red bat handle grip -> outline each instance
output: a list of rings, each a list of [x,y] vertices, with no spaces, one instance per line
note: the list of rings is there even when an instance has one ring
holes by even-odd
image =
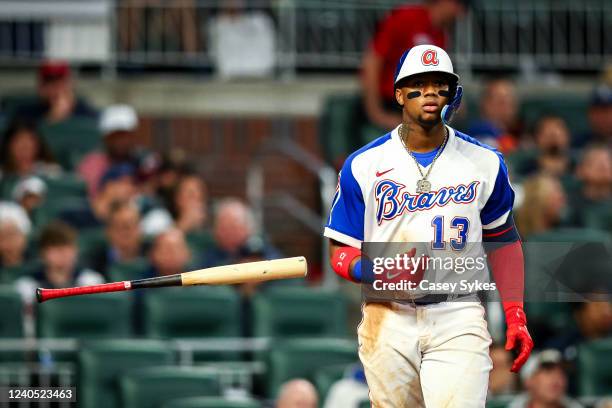
[[[36,293],[38,302],[41,303],[49,299],[72,296],[87,294],[100,293],[131,290],[131,281],[121,281],[123,282],[118,282],[95,285],[79,287],[58,289],[48,289],[38,288]]]

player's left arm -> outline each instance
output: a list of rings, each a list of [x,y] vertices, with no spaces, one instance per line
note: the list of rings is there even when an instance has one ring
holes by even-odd
[[[533,342],[526,326],[527,321],[524,309],[524,257],[520,237],[516,228],[512,214],[514,194],[509,181],[507,169],[500,156],[500,164],[493,190],[486,204],[481,212],[481,219],[483,227],[483,239],[492,271],[501,299],[506,318],[507,329],[506,336],[506,350],[518,349],[519,355],[514,361],[511,371],[518,372],[529,356],[533,347]]]

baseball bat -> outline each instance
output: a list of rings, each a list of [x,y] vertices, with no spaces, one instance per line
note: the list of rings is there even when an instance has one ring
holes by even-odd
[[[266,261],[237,264],[201,269],[183,273],[165,276],[79,287],[56,289],[50,289],[38,288],[36,293],[38,302],[41,303],[49,299],[88,294],[122,291],[127,291],[137,289],[176,286],[209,285],[219,285],[304,277],[307,273],[307,263],[305,257],[293,257]]]

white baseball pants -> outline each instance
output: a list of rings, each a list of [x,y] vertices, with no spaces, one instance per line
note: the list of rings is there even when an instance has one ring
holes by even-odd
[[[404,408],[408,407],[445,408],[477,408],[485,406],[489,373],[493,366],[488,352],[491,341],[484,315],[484,308],[480,303],[455,301],[418,306],[395,303],[365,303],[362,308],[363,316],[358,331],[360,359],[364,367],[373,408]]]

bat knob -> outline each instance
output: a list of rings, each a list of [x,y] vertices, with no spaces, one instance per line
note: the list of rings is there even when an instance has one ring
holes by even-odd
[[[42,288],[37,288],[36,291],[36,296],[38,303],[42,303],[44,301],[42,293]]]

